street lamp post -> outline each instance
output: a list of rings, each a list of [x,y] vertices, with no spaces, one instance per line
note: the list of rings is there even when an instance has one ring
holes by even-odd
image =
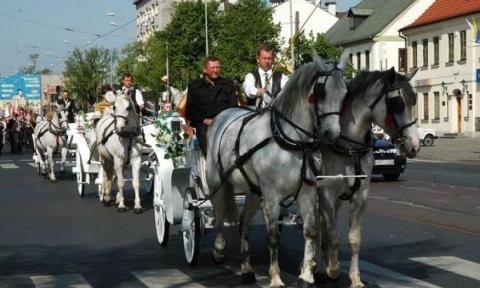
[[[205,45],[206,57],[210,56],[209,55],[209,51],[208,36],[208,22],[207,5],[207,1],[205,1]]]

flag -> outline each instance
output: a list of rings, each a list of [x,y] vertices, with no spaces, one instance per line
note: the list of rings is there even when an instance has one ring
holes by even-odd
[[[480,43],[480,28],[477,23],[475,19],[476,18],[471,17],[471,23],[467,18],[466,21],[467,23],[472,30],[472,39],[476,39],[474,40],[476,43]]]

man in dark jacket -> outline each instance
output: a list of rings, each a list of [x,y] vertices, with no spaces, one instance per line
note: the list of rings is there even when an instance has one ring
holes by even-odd
[[[58,106],[59,105],[62,105],[67,109],[68,113],[68,122],[71,123],[75,123],[75,118],[74,118],[77,111],[74,100],[69,98],[69,93],[67,90],[63,90],[62,93],[62,98],[57,101]]]
[[[203,77],[193,81],[189,84],[186,108],[186,118],[191,122],[191,126],[195,128],[197,137],[199,140],[200,148],[205,156],[207,152],[206,136],[208,127],[212,122],[214,117],[226,109],[237,106],[237,101],[233,81],[220,77],[220,69],[221,67],[219,59],[215,57],[209,57],[204,61],[203,73]]]

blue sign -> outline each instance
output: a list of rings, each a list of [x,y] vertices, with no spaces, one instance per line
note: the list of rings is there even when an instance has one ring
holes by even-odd
[[[14,97],[18,95],[25,98],[27,100],[41,100],[41,77],[40,73],[29,74],[17,73],[16,75],[5,77],[0,78],[0,100],[13,100]]]
[[[480,69],[476,69],[476,82],[480,82]]]

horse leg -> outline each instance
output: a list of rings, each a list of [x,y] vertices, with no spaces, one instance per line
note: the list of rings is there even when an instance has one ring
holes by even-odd
[[[303,223],[303,232],[305,241],[304,258],[299,279],[309,284],[314,284],[315,259],[315,244],[317,236],[317,232],[315,228],[316,221],[315,212],[316,204],[316,191],[315,187],[308,187],[301,191],[297,199],[297,207],[299,208]]]
[[[350,222],[348,236],[348,240],[351,252],[351,262],[350,266],[349,275],[351,282],[351,288],[364,288],[365,286],[362,282],[360,278],[359,263],[359,254],[361,243],[361,235],[360,218],[365,208],[366,204],[368,191],[368,187],[362,191],[358,191],[356,195],[355,193],[354,199],[351,203],[350,208]]]
[[[213,261],[218,264],[223,263],[225,259],[225,249],[224,226],[225,214],[227,209],[224,204],[226,195],[225,196],[227,187],[225,183],[212,197],[211,200],[212,206],[214,210],[216,230],[216,234],[214,243],[213,256]]]
[[[141,156],[140,152],[136,149],[133,149],[132,154],[131,164],[132,168],[132,185],[135,192],[134,209],[135,214],[139,214],[143,212],[143,209],[141,205],[140,190],[139,177],[141,165]],[[137,151],[137,153],[134,152]]]
[[[104,206],[110,206],[111,202],[111,192],[112,188],[114,171],[113,168],[113,164],[112,162],[107,160],[102,160],[104,161],[101,161],[102,166],[103,188],[102,186],[103,198],[103,202]]]
[[[246,195],[245,201],[245,205],[242,211],[240,218],[240,222],[241,250],[242,258],[241,263],[242,283],[246,284],[255,282],[256,281],[254,272],[250,262],[249,253],[249,245],[248,240],[251,229],[251,220],[259,209],[261,198],[254,194],[250,193]]]
[[[113,162],[115,172],[117,177],[117,184],[118,190],[117,194],[118,210],[120,212],[125,212],[127,211],[126,207],[124,203],[124,198],[123,194],[125,185],[123,171],[123,164],[124,159],[122,158],[114,158],[114,164]]]
[[[318,193],[320,216],[321,214],[321,220],[320,224],[322,229],[321,242],[321,249],[323,253],[324,259],[325,271],[329,279],[334,280],[338,280],[341,274],[340,262],[339,262],[338,258],[340,242],[340,237],[336,226],[337,214],[336,204],[337,202],[335,190],[323,189]]]
[[[64,144],[63,147],[61,149],[61,168],[60,170],[62,174],[65,173],[65,166],[68,150],[66,146]]]
[[[267,199],[266,195],[273,195],[274,192],[267,193],[263,188],[264,193],[263,210],[264,218],[267,229],[269,251],[270,253],[270,265],[269,272],[271,279],[270,287],[274,288],[285,287],[285,285],[281,279],[280,272],[280,268],[278,262],[279,233],[278,224],[278,219],[280,207],[277,202],[272,199]]]
[[[56,182],[54,167],[55,163],[53,157],[53,150],[51,147],[47,147],[48,160],[49,164],[50,171],[49,172],[50,181],[52,182]]]

